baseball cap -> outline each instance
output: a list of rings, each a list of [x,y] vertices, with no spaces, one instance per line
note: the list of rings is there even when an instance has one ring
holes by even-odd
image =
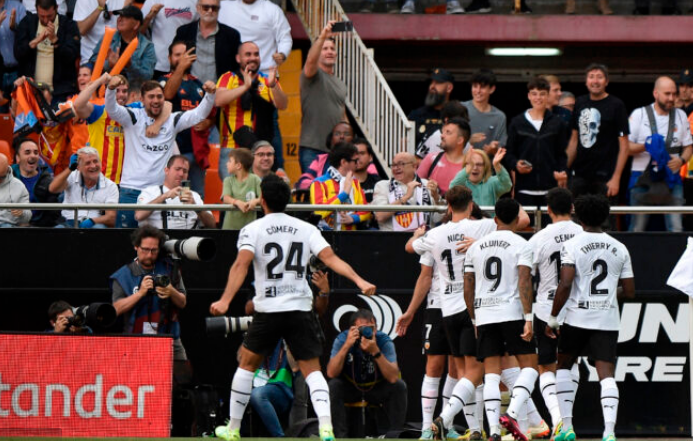
[[[686,69],[682,71],[681,71],[678,82],[678,84],[693,84],[693,71],[689,70],[690,69]]]
[[[141,23],[143,23],[143,15],[140,9],[135,6],[130,5],[123,8],[119,10],[113,11],[112,12],[113,15],[119,15],[123,17],[130,18],[137,20]]]
[[[440,82],[454,82],[454,76],[446,70],[441,68],[436,68],[432,71],[431,76],[431,80],[434,80]]]
[[[274,147],[267,141],[265,140],[261,140],[256,142],[253,146],[251,150],[251,153],[255,154],[261,147],[269,147],[273,149],[274,151]]]

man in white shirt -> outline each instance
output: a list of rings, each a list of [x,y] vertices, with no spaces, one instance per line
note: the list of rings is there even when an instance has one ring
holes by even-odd
[[[56,194],[65,191],[63,203],[100,204],[118,204],[118,189],[115,183],[104,176],[101,172],[101,163],[98,151],[94,147],[87,146],[80,149],[71,157],[71,166],[65,169],[55,177],[49,186],[49,192]],[[115,226],[116,210],[78,210],[78,228],[106,228]],[[63,210],[62,215],[66,222],[58,226],[74,227],[74,210]]]
[[[471,319],[475,324],[477,332],[477,359],[483,360],[484,376],[484,397],[491,441],[500,441],[500,425],[502,424],[517,441],[527,441],[526,429],[519,426],[520,412],[524,412],[538,376],[536,346],[533,338],[532,293],[531,269],[532,265],[532,251],[526,240],[513,232],[517,230],[520,205],[513,199],[506,198],[498,200],[495,206],[495,220],[498,230],[478,240],[469,248],[464,265],[464,297]],[[512,396],[506,414],[500,416],[500,405],[501,357],[507,354],[515,356],[522,371],[512,387]]]
[[[687,117],[683,110],[675,108],[675,98],[677,91],[676,83],[670,77],[662,76],[656,80],[653,95],[656,101],[648,106],[635,109],[629,119],[629,151],[633,157],[629,184],[630,198],[630,205],[684,205],[683,184],[680,177],[676,177],[677,183],[669,188],[670,192],[667,196],[667,200],[658,201],[653,199],[644,179],[643,174],[648,167],[651,157],[645,148],[645,143],[648,137],[655,133],[665,138],[666,147],[671,159],[666,165],[674,174],[678,175],[680,168],[690,160],[693,153],[693,139]],[[679,232],[683,231],[681,214],[666,214],[665,219],[667,231]],[[631,231],[641,232],[646,230],[649,217],[647,214],[633,215],[630,227]]]
[[[536,337],[538,348],[539,379],[540,389],[547,408],[550,413],[554,431],[560,420],[560,412],[556,395],[556,380],[557,340],[548,338],[544,332],[550,313],[559,279],[561,266],[560,251],[564,243],[583,231],[582,227],[571,220],[572,205],[572,194],[566,188],[553,188],[547,193],[548,213],[553,222],[532,236],[529,243],[533,251],[533,272],[539,279],[534,310],[534,333]],[[579,382],[579,371],[577,363],[570,371],[574,381]],[[562,315],[558,320],[562,322]]]
[[[215,316],[224,315],[233,299],[244,282],[249,268],[253,263],[255,278],[254,317],[240,352],[240,362],[232,380],[230,402],[230,419],[228,425],[216,427],[215,435],[226,441],[239,441],[241,420],[250,397],[254,372],[268,355],[272,353],[279,338],[284,338],[305,379],[314,409],[319,421],[321,441],[335,441],[331,420],[329,387],[320,369],[319,357],[322,351],[322,343],[318,335],[320,325],[312,311],[313,295],[306,279],[306,268],[311,253],[336,273],[352,280],[364,295],[374,295],[376,287],[362,278],[345,262],[337,256],[316,227],[283,213],[292,196],[288,185],[276,175],[269,175],[261,183],[261,204],[266,216],[247,225],[239,233],[237,257],[230,270],[226,288],[220,300],[210,305],[210,313]]]
[[[122,9],[130,4],[132,0],[79,0],[75,4],[73,19],[77,23],[81,36],[80,44],[81,58],[81,63],[87,62],[92,55],[94,49],[104,35],[106,26],[116,29],[117,17],[111,12]]]
[[[154,74],[153,78],[159,78],[171,71],[168,58],[168,49],[174,38],[179,27],[192,22],[199,18],[196,7],[197,0],[146,0],[142,7],[142,13],[144,16],[144,21],[139,32],[146,32],[147,29],[151,29],[151,38],[156,50],[156,61]]]
[[[191,229],[198,228],[200,224],[207,228],[215,228],[215,219],[209,211],[182,211],[182,205],[204,205],[203,201],[198,193],[183,185],[187,181],[190,165],[189,159],[182,155],[175,155],[170,158],[164,171],[165,177],[163,185],[156,185],[145,188],[139,196],[137,202],[139,204],[160,204],[181,205],[181,210],[152,211],[148,210],[139,210],[135,212],[135,218],[140,226],[151,225],[161,229]]]
[[[575,214],[585,230],[563,245],[561,253],[561,272],[560,279],[545,332],[550,338],[556,338],[554,331],[560,327],[560,338],[558,346],[558,369],[556,375],[556,388],[562,421],[562,431],[554,437],[556,441],[574,441],[576,437],[572,421],[573,399],[577,385],[572,380],[570,370],[579,356],[585,355],[594,361],[601,387],[601,403],[605,426],[602,441],[615,441],[614,431],[618,409],[619,391],[614,377],[620,321],[617,298],[633,298],[635,290],[631,260],[627,248],[621,243],[602,231],[601,226],[609,216],[609,202],[604,195],[584,195],[575,200]],[[557,318],[565,305],[566,309],[564,322],[561,326]]]

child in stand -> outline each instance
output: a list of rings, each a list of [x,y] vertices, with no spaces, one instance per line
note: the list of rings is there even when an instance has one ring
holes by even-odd
[[[222,198],[223,203],[235,206],[238,210],[226,211],[222,229],[229,229],[238,230],[258,218],[255,209],[259,204],[261,191],[260,187],[261,179],[250,172],[253,162],[253,156],[250,151],[244,148],[236,148],[229,151],[229,159],[227,163],[227,169],[230,175],[224,179]]]

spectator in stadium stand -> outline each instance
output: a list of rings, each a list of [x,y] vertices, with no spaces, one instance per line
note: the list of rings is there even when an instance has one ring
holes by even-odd
[[[442,128],[441,135],[441,151],[437,153],[430,153],[422,160],[417,169],[417,174],[420,178],[429,180],[428,186],[431,191],[434,187],[443,197],[450,185],[450,183],[459,171],[464,167],[465,159],[465,148],[470,138],[470,124],[464,119],[458,117],[450,119]]]
[[[147,225],[152,225],[158,228],[169,229],[182,229],[215,228],[216,224],[214,217],[209,211],[186,211],[182,208],[186,205],[204,205],[201,196],[195,191],[183,186],[183,181],[188,179],[190,161],[185,155],[175,155],[170,158],[164,171],[165,178],[163,184],[150,186],[144,189],[140,194],[137,200],[137,204],[164,204],[171,205],[172,209],[161,211],[141,210],[135,211],[135,218],[140,226]],[[181,206],[177,211],[173,206]]]
[[[566,109],[571,112],[571,122],[572,120],[572,112],[574,111],[575,103],[576,98],[574,94],[570,92],[566,91],[562,91],[561,96],[559,100],[559,106]]]
[[[465,10],[460,4],[458,0],[447,0],[446,5],[446,14],[464,14]],[[416,13],[416,0],[406,0],[403,5],[400,11],[401,14],[412,14]]]
[[[73,309],[71,305],[65,301],[59,300],[54,302],[49,306],[48,313],[49,322],[51,327],[49,332],[56,333],[87,333],[91,334],[93,332],[90,327],[86,326],[82,327],[78,327],[70,324],[70,319],[74,317]]]
[[[441,127],[452,118],[459,117],[469,121],[469,118],[467,108],[458,101],[454,100],[455,101],[448,101],[441,109],[440,114],[442,122]],[[425,157],[428,153],[437,153],[441,151],[440,145],[441,139],[441,129],[439,128],[429,136],[422,144],[416,152],[417,161],[419,161]],[[465,150],[469,147],[469,143]]]
[[[424,101],[424,106],[418,108],[409,113],[407,118],[415,123],[416,149],[416,154],[421,158],[425,157],[428,152],[428,148],[427,141],[430,136],[441,128],[443,123],[441,115],[441,110],[446,103],[450,100],[450,96],[454,86],[454,76],[444,69],[437,68],[432,71],[427,94]]]
[[[261,193],[260,186],[262,179],[251,172],[254,160],[253,154],[245,148],[232,149],[227,165],[230,175],[224,181],[222,196],[222,202],[238,209],[225,212],[222,229],[231,230],[239,230],[257,218],[256,207],[260,206],[260,199]],[[267,141],[262,141],[267,147],[271,147]]]
[[[270,174],[271,175],[274,162],[275,153],[274,148],[268,141],[260,140],[255,143],[251,151],[253,155],[253,160],[252,173],[263,179]]]
[[[87,146],[80,149],[71,157],[70,166],[64,170],[54,178],[49,187],[50,192],[54,194],[64,193],[63,203],[70,204],[117,204],[119,196],[117,185],[103,175],[98,151],[94,147]],[[78,211],[78,227],[85,229],[115,227],[116,210],[105,210],[87,209]],[[59,227],[74,227],[74,210],[67,209],[62,211]]]
[[[0,203],[29,203],[29,194],[25,186],[13,176],[13,172],[9,164],[8,158],[4,154],[0,153]],[[13,209],[2,209],[0,212],[0,228],[24,226],[28,225],[32,215],[31,210]]]
[[[181,333],[179,319],[180,311],[185,308],[187,302],[185,289],[180,268],[174,264],[163,248],[166,240],[166,235],[160,230],[148,224],[134,231],[131,237],[137,258],[123,266],[110,276],[109,280],[112,294],[112,301],[118,316],[123,316],[124,334],[170,334],[173,338],[173,357],[175,361],[184,361],[188,359],[180,338]],[[155,277],[160,282],[170,282],[165,287],[155,283]],[[162,280],[162,275],[167,276],[169,280]]]
[[[15,34],[14,55],[18,62],[18,75],[32,77],[35,81],[48,84],[53,89],[53,103],[64,102],[70,96],[77,92],[76,80],[77,76],[77,67],[74,61],[80,56],[80,39],[79,30],[75,22],[64,15],[58,14],[56,0],[36,0],[37,14],[27,14],[17,26]]]
[[[243,126],[249,126],[260,139],[270,140],[272,136],[272,109],[276,108],[282,110],[288,106],[288,97],[283,91],[276,76],[276,67],[271,67],[267,75],[259,71],[261,60],[260,50],[254,42],[246,41],[239,46],[236,58],[239,65],[239,70],[224,73],[217,82],[218,90],[215,106],[222,108],[219,120],[220,148],[236,148],[233,133]],[[220,154],[219,170],[227,168],[223,158],[228,158],[227,154]],[[226,171],[220,177],[227,177]]]
[[[74,9],[73,20],[77,23],[81,37],[81,62],[84,63],[91,58],[94,49],[104,35],[106,27],[117,28],[117,16],[113,15],[113,11],[120,10],[131,3],[131,0],[80,0],[75,3]]]
[[[471,128],[472,138],[471,145],[477,149],[483,149],[491,159],[498,149],[505,146],[507,142],[506,117],[502,111],[490,104],[490,97],[495,92],[497,80],[496,75],[490,69],[481,69],[473,74],[471,78],[471,89],[472,99],[463,103],[469,112],[469,124]]]
[[[220,6],[220,0],[198,0],[196,8],[200,18],[193,22],[180,26],[176,31],[174,41],[179,40],[186,41],[189,46],[195,46],[196,59],[192,66],[191,73],[202,82],[211,81],[215,82],[227,71],[237,71],[238,65],[235,56],[241,43],[241,36],[237,28],[219,22]]]
[[[131,5],[112,13],[118,16],[117,23],[117,30],[113,36],[104,66],[104,71],[108,71],[115,65],[124,49],[134,38],[138,39],[137,47],[126,66],[121,73],[129,80],[130,84],[143,82],[153,78],[156,59],[155,47],[151,41],[141,33],[143,19],[142,12],[136,7]],[[94,48],[89,63],[93,66],[96,61],[103,39],[101,39]]]
[[[609,5],[608,0],[597,0],[597,8],[599,12],[603,15],[612,15],[613,11]],[[576,14],[576,0],[566,0],[565,9],[565,14]]]
[[[159,134],[149,139],[145,134],[145,127],[153,122],[153,119],[161,113],[165,100],[162,86],[154,81],[145,82],[142,86],[142,95],[143,109],[123,107],[116,102],[116,88],[123,84],[123,79],[104,74],[99,81],[108,81],[105,97],[105,108],[109,116],[122,125],[127,148],[125,152],[121,179],[119,203],[135,203],[142,189],[154,185],[160,185],[164,180],[164,169],[169,159],[174,153],[174,140],[178,132],[187,129],[204,120],[213,108],[216,86],[210,81],[202,85],[206,95],[199,106],[192,110],[172,113],[165,121]],[[116,224],[122,227],[133,227],[135,222],[133,212],[119,212]]]
[[[590,64],[586,70],[586,84],[589,94],[577,97],[571,125],[572,134],[567,150],[568,166],[571,170],[570,188],[576,198],[583,194],[604,194],[614,202],[619,193],[620,181],[629,154],[628,133],[629,135],[628,116],[624,102],[605,91],[608,84],[608,67],[598,64]]]
[[[253,41],[259,46],[261,56],[260,71],[269,76],[269,69],[273,67],[277,68],[285,62],[291,52],[292,46],[291,28],[285,15],[281,8],[269,0],[236,0],[221,2],[221,10],[219,14],[219,21],[239,31],[245,41]],[[273,135],[270,141],[275,149],[275,166],[280,177],[285,177],[282,139],[278,121],[278,113],[276,108],[272,109]],[[277,71],[277,80],[280,75]]]
[[[17,138],[13,139],[13,147],[15,159],[12,169],[15,180],[24,184],[29,195],[27,202],[36,203],[59,203],[58,192],[51,192],[50,187],[53,175],[49,167],[41,164],[39,146],[34,140],[27,138]],[[29,223],[33,226],[40,227],[52,227],[57,224],[60,212],[56,210],[33,210]]]
[[[569,126],[560,117],[549,110],[547,104],[551,86],[547,80],[541,77],[537,77],[527,82],[528,96],[531,108],[513,118],[510,123],[505,156],[502,163],[507,169],[515,172],[515,185],[514,198],[523,206],[543,206],[547,204],[546,195],[550,189],[558,186],[567,187],[566,149],[569,137]]]
[[[375,11],[376,5],[377,0],[363,0],[360,5],[358,11],[361,13],[371,13]],[[386,0],[380,2],[384,4],[385,12],[393,14],[399,12],[400,10],[396,0]]]
[[[570,123],[572,116],[572,112],[565,108],[559,105],[562,94],[563,94],[559,78],[555,75],[542,75],[541,77],[545,79],[550,84],[550,90],[548,96],[547,109],[551,110],[551,112],[557,115],[568,124]]]
[[[347,93],[346,85],[335,75],[334,69],[337,57],[336,43],[332,31],[335,21],[330,21],[323,29],[318,37],[313,43],[308,53],[300,78],[301,107],[302,113],[301,132],[299,144],[299,161],[302,173],[306,172],[310,165],[320,153],[330,152],[324,145],[324,141],[330,131],[338,122],[347,120],[345,104]]]
[[[4,97],[9,98],[13,88],[13,82],[17,79],[19,66],[14,54],[15,34],[17,29],[17,25],[22,21],[26,14],[26,10],[21,1],[15,0],[0,0],[0,54],[3,64],[3,75],[0,79],[0,91]]]
[[[512,181],[508,171],[500,164],[506,153],[506,149],[500,148],[494,157],[492,162],[483,150],[471,149],[467,153],[465,161],[465,166],[455,177],[450,184],[450,188],[460,185],[467,187],[472,191],[472,195],[474,202],[481,206],[494,206],[497,200],[512,189]]]
[[[404,210],[405,206],[431,206],[439,204],[442,200],[435,186],[429,186],[428,180],[419,178],[416,174],[416,156],[407,152],[400,152],[395,155],[390,165],[393,177],[388,180],[382,180],[376,184],[372,202],[375,205],[401,205],[403,210],[399,212],[375,212],[375,216],[379,229],[383,231],[413,231],[424,225],[431,225],[430,219],[433,215],[435,220],[439,220],[440,216],[430,212],[408,212]]]
[[[683,101],[683,105],[682,109],[686,114],[687,116],[693,113],[693,73],[690,69],[684,69],[680,74],[678,82],[677,81],[680,99]]]
[[[194,47],[186,46],[186,42],[181,40],[174,40],[168,48],[169,58],[169,64],[172,71],[157,80],[164,86],[164,98],[171,102],[173,112],[191,110],[198,106],[203,98],[202,82],[198,78],[191,74],[191,68],[197,63]],[[202,165],[209,166],[209,153],[207,141],[211,128],[214,123],[214,110],[207,118],[191,128],[178,133],[176,140],[180,153],[188,159],[190,167],[188,174],[191,182],[191,188],[204,199],[206,169]],[[207,145],[207,149],[200,148],[202,144]]]
[[[26,12],[30,12],[33,14],[37,14],[37,9],[35,0],[22,0],[22,3],[26,11]],[[66,0],[57,0],[57,10],[59,14],[63,15],[67,15],[68,11]]]
[[[684,191],[679,170],[693,157],[693,140],[688,120],[683,110],[674,107],[676,88],[675,80],[662,75],[655,82],[653,94],[655,99],[654,103],[634,110],[629,117],[629,145],[630,153],[633,157],[629,182],[630,204],[635,206],[644,205],[684,205]],[[646,149],[647,138],[656,133],[665,138],[665,146],[669,160],[666,165],[673,174],[672,179],[666,179],[668,193],[658,195],[660,200],[653,199],[652,178],[650,164],[653,159]],[[683,231],[681,214],[666,214],[665,218],[666,230],[676,232]],[[632,216],[630,231],[646,232],[649,215],[641,214]]]
[[[394,343],[387,334],[378,330],[375,317],[370,310],[360,309],[351,315],[349,329],[341,332],[335,339],[326,369],[329,385],[332,414],[335,436],[341,438],[348,438],[346,411],[345,404],[356,401],[366,401],[370,404],[383,406],[387,419],[388,426],[385,431],[402,429],[405,421],[407,405],[407,387],[400,374]]]
[[[374,153],[371,144],[364,138],[357,138],[352,142],[357,149],[359,155],[354,174],[356,178],[360,183],[365,195],[367,203],[371,203],[376,183],[381,180],[379,174],[373,172],[371,168],[373,164]]]
[[[196,7],[197,0],[146,0],[143,5],[141,11],[144,16],[144,20],[140,32],[151,31],[151,38],[155,48],[156,56],[156,61],[154,74],[154,78],[158,78],[166,74],[171,70],[167,56],[167,51],[175,36],[177,29],[181,26],[191,23],[199,18]]]
[[[325,174],[314,180],[310,187],[310,203],[316,205],[366,204],[365,196],[359,182],[354,176],[354,172],[358,158],[358,151],[352,143],[339,142],[329,154],[328,159],[330,166]],[[360,211],[354,212],[324,210],[314,212],[321,218],[318,228],[325,230],[335,230],[340,231],[357,229],[358,225],[367,221],[372,217],[372,213]]]

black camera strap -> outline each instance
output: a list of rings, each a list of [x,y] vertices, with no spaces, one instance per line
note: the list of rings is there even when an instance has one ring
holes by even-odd
[[[168,229],[167,218],[167,210],[163,210],[161,213],[162,219],[162,228],[164,229]],[[164,193],[163,185],[158,186],[160,187],[161,194],[163,195]],[[166,203],[166,201],[163,202]]]

